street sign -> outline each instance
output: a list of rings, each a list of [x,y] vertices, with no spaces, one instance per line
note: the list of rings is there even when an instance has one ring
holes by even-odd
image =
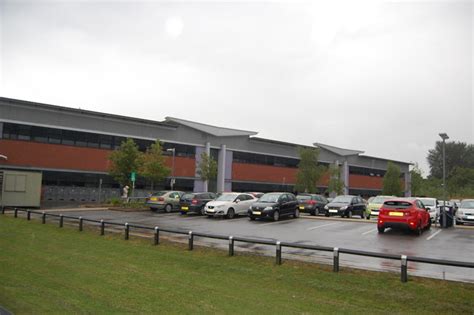
[[[130,177],[132,182],[135,182],[136,180],[136,172],[131,172],[131,177]]]

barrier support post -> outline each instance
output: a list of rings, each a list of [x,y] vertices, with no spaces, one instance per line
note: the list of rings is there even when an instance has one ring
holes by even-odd
[[[62,228],[63,226],[63,220],[64,218],[62,214],[60,214],[59,221],[59,227]]]
[[[282,242],[278,241],[276,243],[276,263],[277,265],[281,265],[282,263],[282,256],[281,243]]]
[[[233,236],[229,236],[229,256],[234,256],[234,241]]]
[[[336,246],[333,251],[333,272],[339,272],[339,250]]]
[[[31,211],[29,210],[27,210],[27,220],[30,221],[31,219]]]
[[[127,223],[125,223],[125,234],[124,239],[127,240],[129,239],[129,224]]]
[[[43,210],[42,215],[42,224],[45,224],[46,222],[46,214]]]
[[[79,230],[80,232],[83,231],[83,218],[81,217],[79,217]]]
[[[101,227],[101,231],[100,234],[102,237],[105,233],[105,224],[103,219],[101,219],[100,223]]]
[[[155,226],[154,231],[154,245],[158,245],[159,243],[159,227]]]
[[[188,238],[189,236],[188,249],[188,250],[192,251],[193,249],[193,244],[194,236],[192,231],[189,231]]]
[[[406,283],[408,281],[407,266],[407,257],[406,255],[402,255],[401,258],[401,281],[402,283]]]

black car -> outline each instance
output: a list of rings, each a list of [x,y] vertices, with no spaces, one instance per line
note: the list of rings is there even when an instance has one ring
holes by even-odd
[[[281,217],[288,216],[292,216],[296,218],[299,216],[298,202],[295,196],[291,193],[267,193],[262,196],[249,208],[248,213],[250,220],[254,220],[257,218],[270,218],[277,222]]]
[[[201,193],[187,193],[182,196],[180,200],[180,205],[179,209],[181,214],[192,213],[190,212],[197,213],[203,215],[205,214],[205,205],[210,201],[216,199],[216,194],[211,192],[203,192]]]
[[[315,215],[324,214],[325,212],[324,207],[328,202],[326,198],[320,195],[314,194],[300,194],[296,197],[299,203],[299,209],[301,212],[305,212],[309,213],[314,216]]]
[[[350,218],[353,215],[358,215],[362,218],[366,217],[365,216],[366,208],[366,203],[361,197],[349,195],[342,195],[336,197],[329,203],[324,207],[326,216],[336,215],[340,215],[342,217],[346,217]]]

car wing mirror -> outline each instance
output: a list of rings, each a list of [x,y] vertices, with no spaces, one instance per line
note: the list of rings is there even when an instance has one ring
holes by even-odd
[[[240,199],[237,199],[236,198],[235,203],[239,203],[240,201]]]

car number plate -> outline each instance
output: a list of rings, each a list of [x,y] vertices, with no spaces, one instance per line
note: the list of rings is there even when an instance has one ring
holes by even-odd
[[[472,220],[474,220],[474,216],[467,216],[467,219]]]
[[[261,215],[261,212],[259,211],[253,211],[252,214],[257,215]]]
[[[339,211],[335,209],[332,209],[328,211],[331,213],[336,213]]]
[[[157,201],[157,198],[155,197],[150,198],[151,201]]]
[[[213,209],[207,209],[206,212],[215,212],[215,210]]]
[[[303,206],[299,206],[300,211],[301,210],[304,210],[306,208]]]
[[[403,212],[389,212],[389,216],[403,216]]]
[[[188,210],[190,209],[186,206],[182,206],[181,209],[182,210]]]

